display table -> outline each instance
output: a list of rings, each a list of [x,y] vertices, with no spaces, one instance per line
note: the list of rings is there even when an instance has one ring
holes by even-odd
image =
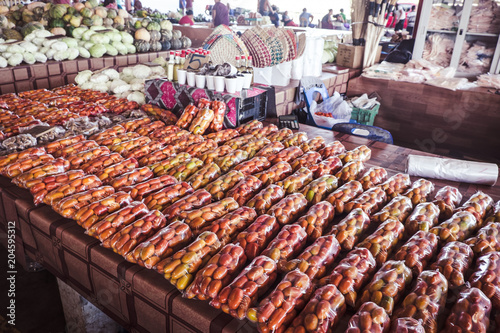
[[[7,221],[15,221],[16,226],[17,254],[22,257],[22,247],[27,255],[35,260],[82,295],[131,332],[255,332],[254,326],[246,321],[239,321],[220,311],[210,307],[207,302],[184,299],[176,289],[158,273],[127,262],[120,256],[100,246],[97,240],[84,234],[84,230],[73,221],[63,218],[46,206],[35,207],[28,191],[15,187],[5,178],[0,178],[0,233],[5,233]],[[399,172],[404,172],[407,154],[425,154],[413,150],[307,126],[301,125],[300,130],[305,132],[311,137],[322,135],[328,143],[339,139],[349,150],[364,143],[372,150],[372,157],[366,164],[370,166],[380,166],[386,168],[390,176]],[[492,187],[433,180],[437,188],[447,185],[458,186],[465,199],[478,190],[483,190],[496,200],[500,199],[500,184]],[[346,320],[350,317],[346,314]]]
[[[370,94],[375,93],[379,95],[381,104],[380,110],[375,119],[374,125],[390,131],[396,144],[433,153],[454,155],[459,158],[474,159],[500,163],[500,155],[498,151],[500,144],[500,137],[497,132],[500,127],[500,96],[491,92],[486,88],[453,91],[446,89],[423,84],[366,78],[362,76],[349,80],[347,91],[347,96],[358,96],[364,93]]]
[[[73,83],[78,72],[89,69],[93,71],[108,67],[113,68],[118,70],[122,68],[152,61],[160,56],[166,57],[170,51],[141,53],[113,56],[107,56],[100,58],[78,58],[74,60],[58,61],[48,61],[45,63],[38,63],[31,65],[24,65],[13,67],[8,67],[0,69],[0,94],[15,93],[37,89],[52,89],[67,84]]]

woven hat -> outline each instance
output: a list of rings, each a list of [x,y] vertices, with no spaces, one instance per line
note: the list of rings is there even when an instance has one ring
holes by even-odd
[[[294,60],[297,56],[297,45],[296,36],[292,29],[283,29],[288,45],[289,48],[287,60],[288,61]]]

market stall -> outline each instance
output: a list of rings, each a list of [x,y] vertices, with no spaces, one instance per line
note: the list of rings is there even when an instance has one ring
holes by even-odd
[[[28,191],[18,188],[5,178],[1,178],[1,195],[5,217],[10,221],[16,221],[18,232],[27,255],[41,264],[129,330],[141,332],[177,332],[181,330],[191,332],[251,332],[255,330],[255,326],[247,321],[237,320],[219,310],[214,309],[205,302],[185,299],[171,284],[155,271],[128,262],[122,257],[99,245],[99,241],[84,234],[84,230],[72,220],[63,218],[47,206],[35,207]],[[389,177],[405,170],[404,162],[409,154],[422,154],[421,152],[318,129],[304,125],[300,128],[311,137],[322,135],[327,144],[337,139],[349,150],[364,144],[371,150],[371,158],[366,163],[366,167],[378,166],[386,169]],[[432,180],[437,190],[447,185],[458,187],[464,198],[468,198],[478,190],[482,190],[496,200],[500,199],[500,189],[498,185],[491,187]],[[349,310],[335,331],[342,332],[353,312]]]
[[[476,333],[492,333],[500,329],[500,189],[497,164],[460,161],[426,152],[301,124],[289,120],[270,117],[275,103],[277,114],[290,113],[299,80],[321,93],[306,95],[310,104],[328,101],[350,108],[340,95],[360,70],[330,66],[337,42],[318,35],[280,28],[256,26],[245,30],[240,38],[230,27],[218,26],[203,40],[202,48],[185,52],[148,51],[157,43],[190,49],[191,40],[164,22],[148,21],[152,14],[143,13],[134,24],[134,47],[145,52],[32,64],[28,54],[42,45],[51,56],[85,44],[72,39],[32,36],[36,48],[24,42],[6,46],[19,66],[7,67],[12,78],[0,84],[0,121],[0,236],[15,228],[16,260],[25,266],[33,259],[130,332],[402,332],[454,332],[468,329]],[[131,40],[119,31],[82,29],[100,55],[111,53],[106,46],[117,38]],[[391,3],[373,3],[363,15],[380,18]],[[364,50],[368,63],[376,61],[377,43],[369,39]],[[438,103],[448,96],[441,91],[431,93]],[[318,108],[316,115],[332,119],[333,114]],[[379,26],[364,35],[380,38]],[[463,95],[465,112],[473,97]],[[494,152],[496,147],[482,143],[485,151]],[[61,15],[62,7],[54,7],[52,16]],[[424,126],[436,125],[431,115]],[[414,97],[403,101],[418,104]],[[382,96],[383,104],[391,97]]]

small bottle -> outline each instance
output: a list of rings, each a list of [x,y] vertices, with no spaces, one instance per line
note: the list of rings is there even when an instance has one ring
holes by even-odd
[[[252,84],[253,86],[254,81],[253,80],[253,76],[254,72],[253,71],[252,56],[248,56],[248,58],[246,66],[246,71],[252,74],[251,86]]]
[[[238,72],[239,72],[241,67],[240,56],[236,56],[235,59],[235,66]]]
[[[243,72],[246,71],[247,63],[246,64],[246,59],[245,55],[242,55],[241,58],[240,63],[240,67],[238,69],[239,72]]]
[[[178,81],[178,72],[177,74],[178,68],[179,70],[181,66],[180,63],[180,52],[176,52],[175,57],[175,61],[173,75],[173,81],[176,82]]]
[[[174,53],[172,50],[169,55],[169,58],[167,68],[167,76],[168,80],[173,81],[174,75],[174,66],[175,64]]]
[[[181,68],[183,68],[186,58],[186,52],[184,49],[181,53],[180,64],[181,64]]]

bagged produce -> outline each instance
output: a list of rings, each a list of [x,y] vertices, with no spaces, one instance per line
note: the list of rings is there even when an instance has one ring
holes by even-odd
[[[363,145],[360,146],[355,148],[355,149],[338,154],[338,156],[342,161],[343,164],[350,163],[348,162],[355,161],[365,162],[368,161],[371,157],[371,151],[367,146]]]
[[[368,332],[379,333],[384,333],[389,331],[390,321],[389,315],[383,310],[385,309],[372,302],[367,302],[362,304],[358,311],[350,319],[346,333]]]
[[[268,211],[270,207],[282,199],[285,195],[283,188],[277,185],[271,184],[261,191],[246,203],[247,206],[255,209],[258,215],[261,215]]]
[[[379,211],[382,206],[386,203],[387,199],[386,193],[379,187],[375,187],[366,191],[357,197],[353,200],[344,205],[344,210],[349,213],[352,209],[359,208],[363,209],[366,213],[370,215],[375,213]]]
[[[236,201],[232,198],[225,198],[221,200],[204,206],[200,208],[188,211],[184,211],[179,214],[179,218],[189,225],[194,234],[197,235],[200,231],[212,222],[235,210],[239,208],[239,206]]]
[[[342,185],[352,180],[356,180],[361,175],[365,168],[363,162],[362,162],[358,160],[354,160],[356,161],[349,162],[343,166],[341,170],[335,175],[337,178],[340,184]]]
[[[291,165],[293,170],[296,171],[303,167],[308,168],[310,168],[318,164],[321,160],[321,155],[318,153],[314,151],[309,151],[289,164]]]
[[[395,260],[403,260],[408,268],[412,269],[414,277],[415,276],[419,275],[426,267],[428,263],[435,255],[438,249],[438,239],[434,234],[424,231],[419,231],[409,239],[396,253],[394,257]]]
[[[362,185],[357,181],[353,180],[343,185],[329,195],[325,200],[329,202],[334,206],[336,214],[342,214],[345,209],[345,204],[355,198],[363,192]]]
[[[191,194],[183,197],[162,211],[168,221],[171,221],[177,217],[182,211],[186,211],[199,208],[207,204],[211,203],[211,195],[206,190],[202,189],[198,189]]]
[[[462,199],[462,195],[457,188],[449,186],[445,186],[438,191],[434,197],[433,203],[436,204],[440,211],[440,219],[443,220],[447,219],[451,217],[455,208],[455,207],[459,205]]]
[[[156,210],[152,210],[143,217],[138,219],[117,232],[110,238],[109,244],[114,252],[125,257],[130,252],[140,243],[148,238],[156,231],[166,226],[166,219],[160,211]]]
[[[313,176],[315,179],[321,177],[325,175],[333,175],[337,173],[342,167],[342,163],[338,157],[334,156],[332,156],[311,167],[311,171],[313,171]]]
[[[165,209],[186,195],[193,193],[193,189],[188,183],[184,182],[179,182],[152,193],[147,196],[142,201],[147,205],[148,209],[152,210],[156,209],[161,211]]]
[[[345,148],[343,144],[339,141],[334,141],[328,144],[323,148],[318,151],[322,157],[323,161],[324,160],[333,156],[336,156],[341,154],[345,152]]]
[[[182,291],[186,289],[193,280],[197,271],[206,264],[211,257],[221,248],[221,244],[214,233],[210,232],[204,232],[197,237],[195,241],[177,252],[171,257],[165,259],[159,262],[156,267],[159,272],[163,274],[166,279],[179,290]]]
[[[490,222],[479,230],[475,237],[467,239],[465,243],[471,247],[475,254],[480,255],[495,251],[500,251],[500,222]]]
[[[376,231],[367,237],[362,242],[357,245],[358,248],[367,248],[371,252],[379,267],[386,261],[398,243],[403,237],[404,228],[401,222],[394,219],[389,219],[379,225]]]
[[[345,312],[346,308],[344,296],[338,290],[334,285],[329,284],[316,290],[314,294],[304,308],[304,309],[292,322],[285,332],[287,333],[310,332],[326,333],[334,329]]]
[[[440,212],[437,206],[433,203],[419,203],[415,208],[411,214],[408,217],[404,223],[405,229],[405,238],[409,238],[419,230],[424,231],[430,231],[438,222]]]
[[[276,218],[265,214],[258,217],[248,228],[238,234],[234,243],[239,245],[243,248],[248,259],[251,260],[258,256],[267,245],[271,239],[273,239],[277,234],[279,230],[279,225],[276,220]]]
[[[293,135],[293,131],[287,128],[283,128],[277,132],[272,133],[265,137],[268,139],[272,142],[282,142],[289,137]]]
[[[472,214],[467,211],[460,211],[455,213],[451,218],[432,228],[430,232],[438,236],[439,240],[439,244],[442,246],[447,243],[454,241],[462,241],[469,237],[478,227],[478,222],[473,214]]]
[[[360,237],[368,228],[370,224],[370,218],[362,209],[358,208],[353,210],[343,219],[337,224],[332,227],[330,234],[334,236],[337,240],[344,251],[348,251],[352,250],[357,243]]]
[[[103,169],[99,171],[95,174],[102,182],[108,184],[114,179],[126,173],[130,172],[139,167],[138,161],[133,158],[130,158],[117,163]]]
[[[315,279],[319,279],[323,277],[331,266],[340,252],[340,245],[333,235],[328,236],[323,236],[318,238],[295,259],[290,260],[286,262],[282,262],[278,265],[281,271],[288,272],[295,270],[298,270],[307,275],[311,280]]]
[[[278,267],[285,264],[290,259],[297,255],[301,249],[306,245],[307,235],[305,231],[301,226],[294,224],[291,225],[287,225],[283,227],[274,240],[272,240],[262,254],[276,261],[279,265]]]
[[[45,196],[51,191],[78,178],[83,178],[86,174],[81,170],[70,170],[65,173],[61,173],[40,178],[27,183],[26,185],[29,189],[33,197],[34,204],[38,206],[38,205],[42,203]]]
[[[325,201],[321,201],[310,208],[305,215],[302,216],[294,223],[299,225],[305,229],[308,236],[308,241],[312,241],[317,239],[323,234],[323,230],[327,225],[331,223],[334,217],[334,208],[329,202]]]
[[[448,333],[456,332],[471,333],[486,333],[488,330],[490,322],[491,302],[479,288],[471,288],[470,289],[466,289],[460,293],[460,297],[451,310],[451,312],[446,321],[443,332]]]
[[[474,271],[469,280],[471,286],[479,289],[491,300],[493,307],[497,309],[500,308],[500,252],[491,252],[481,256],[477,259]]]
[[[231,283],[220,291],[216,298],[210,300],[210,305],[225,312],[238,319],[244,319],[249,308],[256,305],[258,298],[264,294],[274,282],[277,276],[277,267],[275,262],[271,259],[265,256],[258,256],[247,266],[243,270]]]
[[[215,141],[218,145],[222,145],[226,142],[240,135],[236,129],[224,129],[226,130],[219,131],[215,131],[212,133],[205,135],[206,140],[210,139]]]
[[[299,169],[294,173],[283,180],[276,183],[276,185],[280,186],[284,189],[287,194],[295,193],[303,188],[313,180],[313,176],[312,172],[308,169],[304,167]]]
[[[211,164],[206,164],[188,178],[187,181],[193,188],[195,190],[204,187],[222,175],[219,166],[214,163],[209,163]]]
[[[387,196],[391,199],[398,195],[402,193],[411,186],[410,176],[406,174],[399,173],[389,178],[387,181],[386,181],[380,185],[382,189],[386,192]]]
[[[313,290],[313,285],[309,277],[305,274],[297,270],[295,270],[286,274],[273,291],[264,299],[260,303],[258,307],[250,308],[246,315],[249,320],[257,323],[260,332],[274,332],[278,330],[284,330],[285,328],[305,305],[309,298]]]
[[[434,270],[437,269],[443,274],[448,281],[449,287],[451,289],[455,289],[465,284],[465,274],[473,262],[474,257],[474,253],[470,247],[464,243],[458,242],[450,242],[443,247],[439,253],[435,262],[431,265],[430,269]]]
[[[308,203],[303,195],[299,193],[295,193],[284,197],[284,198],[270,208],[266,213],[271,216],[275,216],[277,220],[280,225],[284,225],[293,223],[298,217],[306,211]]]
[[[226,194],[226,197],[230,197],[234,198],[239,205],[242,206],[251,198],[258,192],[259,192],[262,187],[262,182],[257,178],[253,176],[248,175],[231,188]]]
[[[364,190],[367,190],[383,182],[387,179],[387,172],[384,168],[378,167],[372,167],[366,171],[361,177],[359,180],[362,185]]]
[[[434,184],[426,179],[420,179],[415,181],[412,185],[403,195],[409,197],[414,205],[416,205],[419,203],[426,202],[428,198],[434,189]]]
[[[377,213],[373,214],[371,218],[373,222],[375,222],[379,224],[390,218],[394,218],[401,222],[404,222],[411,212],[413,207],[411,201],[408,197],[399,195],[395,197],[385,206]]]
[[[370,302],[373,302],[381,307],[386,311],[388,315],[391,315],[399,299],[403,296],[405,288],[409,285],[412,279],[412,273],[410,269],[406,267],[403,261],[398,261],[390,260],[385,263],[374,276],[372,280],[365,288],[359,300],[359,304]]]
[[[263,182],[263,186],[267,186],[279,182],[283,180],[292,174],[292,169],[290,165],[286,162],[282,161],[277,163],[268,169],[253,175]]]
[[[323,137],[319,136],[307,140],[307,141],[302,143],[299,147],[305,153],[309,152],[310,151],[318,151],[325,147],[325,141]]]
[[[214,221],[209,225],[202,229],[200,232],[209,231],[214,232],[217,236],[220,242],[224,245],[228,243],[233,239],[236,234],[244,229],[250,225],[255,219],[257,215],[254,209],[246,207],[241,207],[233,211]]]
[[[264,157],[268,158],[278,153],[284,149],[284,147],[282,143],[278,141],[269,144],[265,146],[257,152],[255,156],[259,157]]]
[[[247,260],[242,247],[234,244],[227,244],[216,254],[208,261],[207,265],[198,272],[192,283],[187,289],[184,296],[190,299],[195,298],[195,297],[200,300],[210,300],[216,298],[220,291],[229,284],[234,277],[236,273],[242,269]]]
[[[141,243],[125,256],[129,262],[137,263],[142,266],[151,269],[155,267],[158,262],[170,256],[191,240],[192,234],[190,229],[184,222],[176,221],[161,229],[155,234],[145,241]]]

